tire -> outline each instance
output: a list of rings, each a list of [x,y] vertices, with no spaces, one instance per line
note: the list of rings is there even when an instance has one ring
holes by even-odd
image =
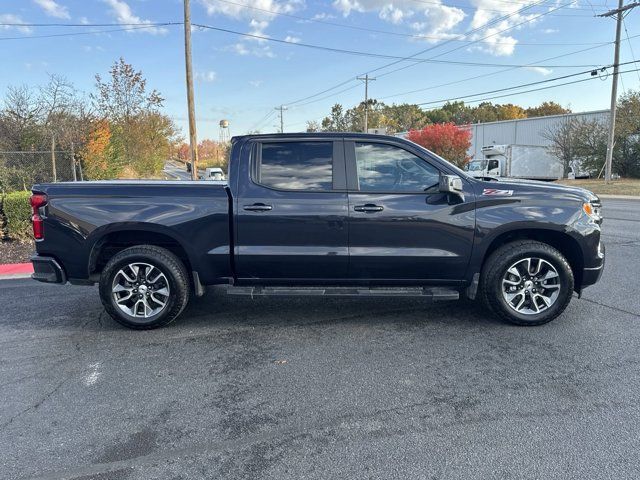
[[[107,313],[117,322],[131,329],[151,329],[165,326],[177,318],[187,305],[190,297],[190,285],[187,269],[178,257],[166,249],[150,245],[141,245],[124,249],[111,258],[102,271],[99,284],[100,298]]]
[[[557,250],[549,245],[536,241],[525,240],[511,242],[500,247],[486,260],[480,278],[480,299],[491,311],[504,320],[517,325],[534,326],[548,323],[560,315],[567,307],[572,297],[574,286],[574,278],[572,270],[566,258]]]

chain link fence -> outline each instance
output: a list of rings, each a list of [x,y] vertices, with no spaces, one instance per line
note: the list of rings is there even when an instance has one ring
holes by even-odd
[[[84,179],[80,162],[76,160],[73,152],[67,151],[0,151],[0,190],[4,191],[21,190],[29,190],[34,183],[70,181],[79,181]]]

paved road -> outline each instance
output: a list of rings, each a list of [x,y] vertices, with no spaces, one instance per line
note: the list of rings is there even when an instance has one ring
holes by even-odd
[[[191,180],[191,176],[190,172],[187,172],[185,167],[183,164],[176,162],[166,162],[163,171],[167,175],[169,179],[182,180]]]
[[[39,285],[23,280],[0,283],[0,478],[153,479],[265,478],[270,479],[423,478],[638,478],[640,467],[640,297],[638,287],[640,267],[640,202],[605,201],[608,264],[602,282],[574,300],[562,318],[540,328],[521,328],[500,323],[470,303],[430,305],[419,300],[279,299],[243,300],[215,294],[194,302],[180,321],[169,328],[146,333],[123,330],[103,314],[95,288]]]

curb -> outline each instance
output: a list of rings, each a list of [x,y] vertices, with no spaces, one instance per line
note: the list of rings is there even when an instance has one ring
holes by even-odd
[[[12,279],[29,278],[33,272],[33,267],[31,263],[18,263],[16,264],[4,264],[0,265],[0,280]]]

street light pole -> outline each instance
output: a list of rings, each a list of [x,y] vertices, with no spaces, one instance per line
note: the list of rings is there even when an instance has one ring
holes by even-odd
[[[184,0],[184,21],[185,43],[185,57],[186,79],[188,110],[189,134],[191,158],[191,176],[193,180],[197,180],[197,166],[198,162],[197,139],[194,99],[192,65],[191,40],[190,0]]]

